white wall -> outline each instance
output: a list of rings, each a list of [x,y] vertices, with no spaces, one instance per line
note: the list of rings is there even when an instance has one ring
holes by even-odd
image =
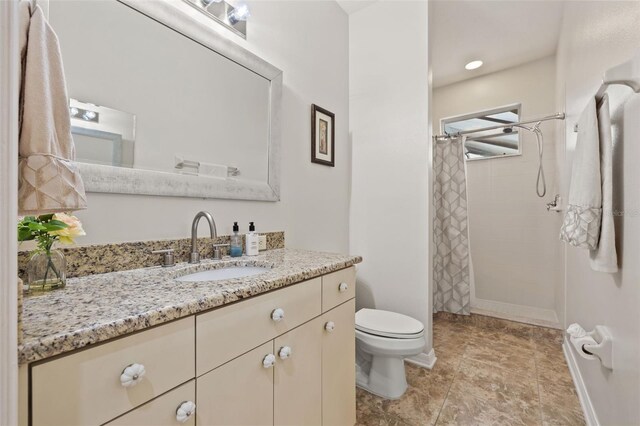
[[[353,149],[352,195],[350,229],[350,251],[364,256],[364,263],[359,267],[357,303],[359,307],[367,306],[390,310],[410,315],[422,321],[429,331],[432,298],[429,293],[428,206],[428,67],[427,1],[381,1],[350,15],[350,127]],[[403,19],[388,19],[402,10]]]
[[[640,157],[640,96],[631,94],[628,88],[613,87],[609,89],[614,137],[614,209],[623,213],[616,217],[615,225],[620,271],[614,275],[596,272],[590,269],[587,251],[566,247],[566,324],[577,322],[589,330],[597,324],[608,326],[614,335],[614,371],[608,371],[595,362],[590,362],[578,357],[578,367],[599,422],[604,425],[640,425],[640,261],[640,194],[638,190],[640,171],[637,164]],[[566,159],[561,164],[561,191],[566,197],[576,139],[573,128],[589,97],[595,94],[605,70],[631,58],[640,48],[640,2],[567,2],[557,59],[559,87],[564,87],[558,107],[565,107],[568,116],[564,130],[566,139]]]
[[[547,184],[547,195],[542,199],[537,196],[535,189],[538,166],[538,151],[534,134],[521,130],[522,156],[467,161],[467,176],[470,244],[475,280],[475,300],[471,303],[475,307],[556,323],[556,288],[561,286],[562,263],[558,261],[559,247],[557,243],[560,214],[547,212],[545,204],[553,199],[555,192],[555,122],[546,122],[541,125],[545,137],[544,165]],[[440,119],[520,103],[522,120],[555,113],[555,57],[548,57],[522,65],[435,89],[433,93],[433,128],[440,129]]]
[[[345,252],[348,247],[348,217],[351,164],[348,130],[348,17],[335,2],[317,1],[294,2],[250,1],[251,17],[248,27],[248,41],[243,40],[221,28],[221,33],[283,70],[282,163],[281,202],[260,202],[88,193],[88,210],[79,213],[88,235],[78,241],[82,244],[188,237],[193,216],[200,210],[211,211],[219,227],[219,233],[231,233],[232,221],[239,221],[242,231],[247,231],[249,221],[256,221],[257,231],[286,230],[287,247]],[[310,109],[312,102],[336,113],[336,168],[310,163]],[[201,236],[207,232],[202,225]]]

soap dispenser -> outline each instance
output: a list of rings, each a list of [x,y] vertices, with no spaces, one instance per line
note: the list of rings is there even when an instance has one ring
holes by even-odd
[[[237,222],[234,222],[233,229],[233,234],[230,238],[230,257],[238,257],[242,256],[243,252],[242,247],[242,239],[239,233],[239,227]]]
[[[245,235],[245,246],[246,244],[245,251],[246,255],[250,256],[254,256],[259,254],[259,236],[255,233],[255,229],[254,222],[250,222],[249,233]]]

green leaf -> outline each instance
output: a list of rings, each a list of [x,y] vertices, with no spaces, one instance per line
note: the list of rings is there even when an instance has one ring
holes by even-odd
[[[46,215],[42,215],[38,216],[38,220],[41,222],[47,222],[52,220],[54,215],[55,214],[44,214]]]
[[[31,231],[28,227],[20,227],[18,230],[18,241],[24,241],[33,240],[35,237]]]
[[[46,232],[50,233],[51,232],[58,231],[66,228],[66,226],[61,226],[45,224]]]
[[[46,227],[42,224],[37,222],[30,222],[27,224],[30,230],[35,231],[46,231]]]
[[[57,220],[56,221],[55,219],[48,222],[49,224],[53,224],[59,226],[61,226],[65,228],[69,226],[64,222]]]
[[[27,216],[23,218],[22,219],[19,223],[18,221],[18,226],[28,226],[26,225],[30,222],[34,222],[35,218],[32,216]]]
[[[54,220],[52,220],[42,225],[45,227],[47,232],[49,232],[61,230],[66,228],[69,226],[65,223],[60,221]]]

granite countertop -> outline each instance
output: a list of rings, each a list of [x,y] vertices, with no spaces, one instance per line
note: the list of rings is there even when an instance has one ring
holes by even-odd
[[[179,318],[191,315],[354,265],[362,261],[362,257],[328,253],[287,249],[268,250],[257,256],[204,261],[197,265],[181,263],[169,268],[155,267],[93,275],[68,279],[65,289],[25,298],[23,316],[23,343],[19,347],[19,364],[37,361]],[[175,278],[195,272],[227,266],[242,266],[246,265],[271,267],[272,269],[260,275],[209,282],[179,282]]]

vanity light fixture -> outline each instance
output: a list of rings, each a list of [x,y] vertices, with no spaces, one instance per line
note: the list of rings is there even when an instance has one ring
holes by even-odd
[[[234,32],[238,35],[246,39],[247,29],[247,20],[250,16],[250,12],[248,6],[244,3],[236,3],[235,7],[224,0],[182,0],[205,15]]]
[[[69,109],[71,118],[94,123],[99,123],[99,113],[95,111],[80,108],[76,107],[70,107]]]
[[[479,68],[483,65],[483,61],[479,60],[475,60],[470,62],[465,65],[465,69],[470,70],[474,70]]]

